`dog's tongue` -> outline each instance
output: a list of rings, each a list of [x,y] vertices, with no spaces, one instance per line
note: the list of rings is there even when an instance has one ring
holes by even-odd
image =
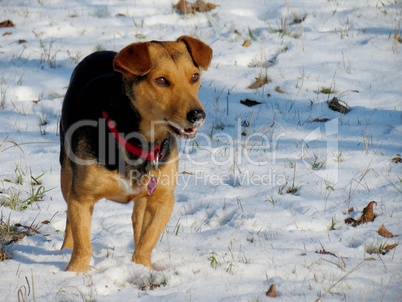
[[[181,131],[187,135],[195,134],[197,132],[192,128],[188,128]]]

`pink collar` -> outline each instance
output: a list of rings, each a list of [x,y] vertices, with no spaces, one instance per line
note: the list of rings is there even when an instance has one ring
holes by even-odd
[[[134,155],[140,157],[149,161],[157,161],[162,158],[166,155],[165,153],[161,154],[162,144],[161,143],[148,152],[137,146],[132,144],[125,139],[118,131],[115,123],[108,115],[104,110],[101,115],[106,119],[107,125],[110,131],[118,143],[123,147],[129,152]]]

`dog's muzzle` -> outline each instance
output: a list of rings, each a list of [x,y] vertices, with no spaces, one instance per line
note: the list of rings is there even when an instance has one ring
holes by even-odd
[[[206,115],[204,111],[202,110],[193,110],[188,112],[187,117],[187,121],[192,125],[189,127],[184,127],[180,125],[166,119],[165,120],[171,133],[173,133],[177,138],[181,139],[190,140],[195,138],[197,129],[203,125],[205,121]]]

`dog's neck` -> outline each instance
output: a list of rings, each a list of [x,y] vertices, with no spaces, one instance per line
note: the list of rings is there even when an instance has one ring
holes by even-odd
[[[169,160],[171,151],[175,143],[175,139],[172,134],[166,131],[161,131],[162,125],[161,123],[154,134],[146,129],[151,129],[152,122],[144,120],[140,115],[132,102],[123,89],[121,92],[110,97],[101,110],[100,117],[105,119],[105,134],[108,139],[109,143],[113,143],[115,150],[120,150],[112,154],[112,161],[108,158],[105,159],[106,165],[108,169],[115,170],[129,179],[134,178],[140,181],[142,176],[147,175],[155,168],[156,155],[159,155],[159,165],[162,166]],[[140,148],[142,156],[135,155],[138,152],[130,152],[126,147],[124,140],[135,146]],[[102,113],[104,111],[112,122],[116,130],[112,130],[108,126],[106,116]],[[132,175],[132,171],[136,171],[135,175]],[[113,134],[113,131],[120,135]],[[119,77],[117,81],[122,81]],[[124,141],[119,138],[123,137]]]
[[[135,144],[126,139],[118,130],[115,121],[111,119],[106,111],[103,111],[102,114],[103,118],[105,118],[108,129],[120,146],[133,155],[137,157],[145,159],[149,161],[157,161],[165,156],[166,156],[166,149],[164,146],[168,139],[166,138],[162,140],[155,140],[154,143],[149,143],[150,139],[149,141],[145,136],[146,142],[144,142],[139,136],[139,144]]]
[[[171,151],[175,144],[175,139],[172,134],[168,133],[163,139],[157,142],[153,141],[149,141],[139,132],[138,128],[131,126],[137,122],[131,118],[131,123],[127,123],[125,118],[129,117],[125,113],[118,116],[112,111],[109,112],[104,110],[102,116],[105,120],[105,135],[108,137],[109,143],[112,141],[117,151],[114,153],[116,157],[105,157],[105,162],[108,169],[114,170],[118,170],[120,174],[134,182],[140,182],[145,175],[150,175],[152,170],[158,170],[158,166],[163,166],[170,158]],[[128,128],[123,127],[128,125]]]

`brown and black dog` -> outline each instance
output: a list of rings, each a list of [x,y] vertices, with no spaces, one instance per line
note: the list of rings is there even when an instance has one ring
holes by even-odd
[[[135,250],[131,259],[152,269],[151,253],[170,218],[174,203],[174,190],[177,182],[178,150],[175,138],[190,139],[195,137],[197,128],[204,124],[205,112],[198,98],[198,92],[200,85],[200,68],[205,70],[209,67],[212,57],[212,49],[199,40],[188,36],[182,36],[177,41],[167,42],[154,41],[130,44],[118,53],[107,51],[96,52],[85,58],[74,70],[63,104],[60,125],[61,153],[60,153],[62,194],[67,203],[67,218],[65,236],[62,248],[72,248],[72,256],[66,270],[80,272],[88,271],[92,250],[90,239],[91,219],[95,203],[102,198],[124,203],[134,200],[134,208],[132,216]]]

